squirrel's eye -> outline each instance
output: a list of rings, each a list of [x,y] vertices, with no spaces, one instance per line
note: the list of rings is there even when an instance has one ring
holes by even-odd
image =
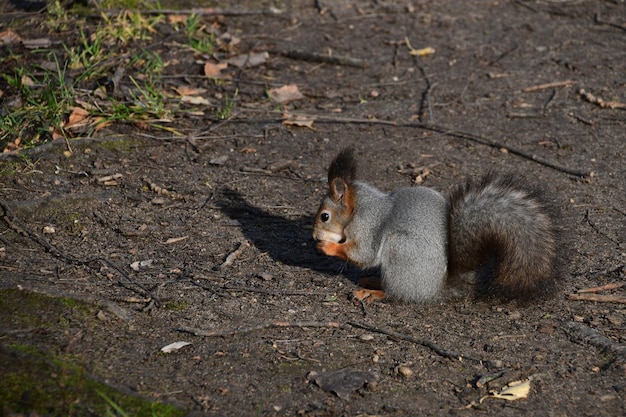
[[[330,220],[330,214],[327,212],[323,212],[322,214],[321,212],[320,218],[322,222],[326,222]]]

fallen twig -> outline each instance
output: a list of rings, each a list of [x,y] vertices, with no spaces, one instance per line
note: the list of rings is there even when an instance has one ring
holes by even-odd
[[[577,120],[589,126],[594,126],[595,123],[594,122],[583,117],[577,114],[574,113],[570,115],[575,118]]]
[[[396,332],[391,330],[374,326],[369,324],[356,322],[348,322],[349,325],[370,331],[387,335],[391,337],[415,343],[428,348],[443,357],[460,361],[464,359],[482,363],[483,360],[455,352],[446,350],[435,345],[432,341],[425,339],[413,337],[413,336]]]
[[[613,101],[606,101],[601,98],[596,96],[591,93],[586,92],[582,87],[578,92],[582,98],[591,103],[600,106],[601,108],[618,109],[626,109],[626,104],[624,103]]]
[[[68,256],[52,245],[44,238],[22,225],[18,225],[18,221],[6,203],[0,200],[0,206],[3,210],[2,218],[9,228],[17,233],[30,239],[43,247],[46,251],[64,259],[71,264],[81,264],[86,262]]]
[[[157,194],[167,196],[175,200],[184,200],[184,196],[168,190],[164,188],[159,186],[148,178],[146,177],[142,178],[142,179],[148,186],[150,190]]]
[[[112,269],[116,270],[119,274],[129,282],[134,285],[141,289],[145,295],[149,296],[152,302],[159,308],[162,304],[159,298],[153,295],[151,291],[147,289],[144,285],[134,280],[127,274],[118,266],[108,259],[104,258],[95,258],[97,261],[104,264]],[[118,281],[119,284],[126,286],[122,281]],[[134,291],[136,289],[129,288]],[[85,265],[89,265],[86,262]]]
[[[522,89],[521,91],[525,93],[533,92],[542,90],[555,88],[567,86],[572,85],[576,83],[576,81],[572,80],[567,80],[565,81],[552,82],[533,86]]]
[[[237,249],[232,252],[227,256],[225,260],[218,268],[221,269],[229,266],[233,264],[237,257],[241,255],[241,254],[245,248],[250,246],[249,240],[245,240],[240,243],[240,244]]]
[[[549,107],[550,107],[554,100],[558,92],[556,89],[551,92],[550,96],[543,106],[542,113],[545,115]]]
[[[365,68],[369,65],[367,61],[361,59],[345,56],[331,55],[327,55],[304,51],[296,50],[273,50],[271,53],[284,56],[291,59],[308,61],[338,65],[348,66],[361,68]]]
[[[363,119],[327,117],[319,116],[315,123],[342,123],[365,124],[379,124],[390,125],[398,127],[412,127],[441,133],[447,136],[456,137],[466,139],[483,145],[506,150],[511,153],[556,170],[561,172],[580,177],[588,177],[592,174],[590,172],[561,166],[534,155],[528,153],[518,148],[470,133],[461,131],[443,126],[429,123],[413,122],[399,122],[376,119]]]
[[[196,336],[207,337],[214,337],[248,333],[269,328],[285,328],[289,327],[306,328],[310,327],[319,328],[340,328],[344,326],[337,322],[317,322],[313,321],[299,322],[273,321],[246,327],[232,329],[212,330],[205,330],[184,326],[175,329],[178,331],[192,334]]]
[[[566,332],[569,336],[571,340],[577,343],[586,343],[601,349],[612,353],[616,355],[626,356],[626,346],[610,339],[603,335],[600,331],[591,328],[581,323],[571,321],[565,324],[563,327]]]
[[[510,372],[510,369],[507,368],[502,370],[498,372],[486,374],[481,376],[475,383],[476,387],[481,388],[485,386],[488,383],[502,377],[504,375]]]
[[[504,149],[516,155],[561,172],[580,177],[591,177],[591,172],[561,166],[526,152],[518,148],[474,134],[435,124],[418,122],[400,122],[388,120],[376,119],[345,118],[316,115],[315,123],[357,124],[380,125],[415,128],[437,132],[447,136],[461,138],[499,149]],[[265,119],[261,120],[231,119],[230,122],[235,123],[282,123],[283,119]],[[311,115],[300,114],[311,118]]]
[[[359,328],[370,331],[387,335],[391,337],[407,341],[421,345],[430,349],[440,356],[455,360],[471,360],[477,362],[482,362],[482,360],[454,352],[448,351],[437,346],[432,342],[426,339],[422,339],[364,323],[354,322],[350,322],[343,324],[336,322],[298,321],[294,322],[282,321],[272,321],[270,322],[262,323],[251,326],[231,329],[211,330],[206,330],[185,326],[176,328],[177,331],[188,333],[198,336],[205,337],[213,337],[228,336],[253,332],[270,328],[279,328],[294,327],[305,328],[309,327],[322,328],[346,328],[346,324],[350,326]]]
[[[431,96],[432,90],[437,83],[432,83],[426,71],[419,61],[416,54],[414,56],[412,52],[413,59],[420,72],[420,73],[426,82],[426,89],[422,92],[419,104],[418,110],[418,114],[421,120],[425,112],[428,112],[428,117],[431,123],[433,122],[434,118],[432,108],[432,103]],[[409,45],[407,38],[407,45]]]
[[[608,303],[617,303],[626,304],[626,296],[614,295],[604,295],[592,293],[583,293],[581,294],[570,294],[569,297],[570,300],[581,301],[590,301]]]
[[[589,171],[585,171],[561,166],[534,155],[526,152],[518,148],[506,144],[469,133],[451,129],[444,126],[416,123],[410,123],[406,124],[401,124],[398,126],[415,127],[435,131],[450,136],[462,138],[484,145],[500,149],[505,149],[511,153],[561,172],[581,177],[588,177],[591,175]]]
[[[581,294],[582,293],[592,293],[613,289],[620,288],[626,285],[626,282],[619,282],[615,283],[611,283],[600,286],[587,288],[585,289],[578,290],[577,293]]]
[[[619,242],[608,235],[597,227],[590,217],[590,211],[591,210],[587,209],[584,216],[584,221],[586,221],[594,231],[603,236],[607,239],[614,243],[618,244],[621,242]]]
[[[275,295],[307,296],[324,295],[331,295],[335,292],[325,291],[316,291],[294,290],[273,289],[263,288],[248,287],[232,286],[227,285],[221,288],[226,291],[243,292],[250,292],[266,294]]]
[[[620,29],[626,31],[626,24],[619,24],[603,20],[600,16],[598,12],[594,15],[594,19],[597,24],[601,24],[606,25]]]
[[[44,248],[45,251],[57,257],[62,259],[69,264],[85,266],[96,269],[94,265],[99,263],[107,266],[116,271],[129,282],[140,289],[154,301],[157,306],[161,305],[161,301],[150,292],[145,286],[140,283],[135,281],[118,266],[106,258],[99,257],[88,259],[81,259],[72,257],[66,254],[62,251],[54,246],[47,240],[23,225],[18,224],[19,220],[14,215],[6,203],[0,200],[0,207],[3,211],[2,218],[9,228],[18,233],[30,239]],[[120,279],[120,285],[126,286]],[[133,287],[131,290],[136,291]]]
[[[146,298],[128,297],[120,297],[115,300],[118,301],[128,303],[132,303],[145,304],[149,303],[151,300],[150,298]]]

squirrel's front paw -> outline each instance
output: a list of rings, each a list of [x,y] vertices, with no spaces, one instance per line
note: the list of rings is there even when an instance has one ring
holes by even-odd
[[[320,241],[317,245],[318,250],[325,254],[329,256],[337,257],[345,260],[349,260],[348,256],[346,252],[346,248],[345,244],[337,243],[329,241]]]
[[[330,241],[326,241],[322,240],[317,243],[317,249],[321,252],[329,256],[334,256],[333,251],[334,251],[334,247],[339,245],[335,243]]]

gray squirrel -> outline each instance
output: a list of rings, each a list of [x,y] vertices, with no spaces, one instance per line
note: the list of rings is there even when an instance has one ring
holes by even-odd
[[[353,263],[363,268],[380,268],[382,289],[353,291],[358,299],[391,297],[410,302],[423,302],[439,299],[448,284],[458,283],[463,273],[475,272],[475,293],[479,296],[498,296],[502,298],[525,300],[550,293],[557,279],[557,238],[550,209],[540,194],[510,175],[488,174],[477,182],[471,180],[459,187],[447,198],[435,190],[420,186],[399,189],[388,194],[356,179],[357,164],[352,147],[341,151],[332,162],[328,171],[329,194],[322,202],[315,217],[313,236],[321,252]]]

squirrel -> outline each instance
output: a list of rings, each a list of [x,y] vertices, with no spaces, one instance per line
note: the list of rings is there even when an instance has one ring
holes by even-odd
[[[362,268],[380,268],[382,290],[360,290],[352,292],[358,299],[391,297],[410,302],[424,302],[438,299],[449,285],[458,284],[462,275],[469,272],[475,272],[475,295],[489,297],[524,300],[551,293],[558,276],[557,237],[551,209],[543,200],[541,193],[532,189],[512,175],[497,175],[491,172],[478,181],[469,180],[452,192],[448,198],[433,189],[421,186],[402,188],[388,194],[356,179],[357,165],[353,148],[346,148],[335,157],[328,170],[329,195],[322,201],[315,217],[313,236],[321,252],[353,263]]]

